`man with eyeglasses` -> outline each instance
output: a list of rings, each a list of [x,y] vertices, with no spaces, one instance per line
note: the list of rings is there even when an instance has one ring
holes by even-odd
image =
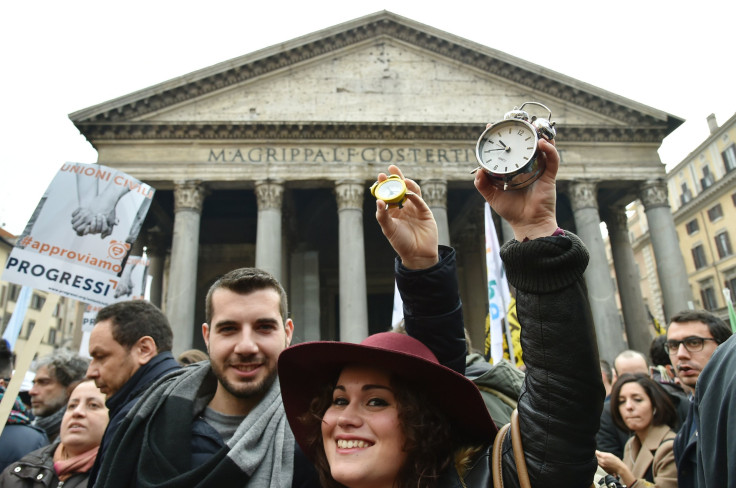
[[[667,340],[664,345],[682,385],[690,390],[691,401],[698,378],[718,346],[730,337],[732,331],[722,320],[709,312],[687,310],[676,314],[672,317],[667,333]],[[697,462],[696,453],[698,437],[698,423],[692,404],[688,415],[674,442],[674,452],[678,470],[678,487],[683,488],[696,487],[696,472]]]

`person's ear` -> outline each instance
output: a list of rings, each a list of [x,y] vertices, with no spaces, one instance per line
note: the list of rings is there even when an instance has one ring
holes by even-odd
[[[210,328],[208,324],[203,322],[202,327],[202,335],[208,352],[209,354],[209,342]]]
[[[284,325],[285,329],[286,341],[286,347],[289,347],[290,344],[293,336],[294,326],[292,319],[288,318],[290,319],[287,319]]]
[[[154,340],[151,336],[143,336],[137,341],[133,347],[137,361],[141,365],[147,364],[150,360],[158,354],[157,347]]]

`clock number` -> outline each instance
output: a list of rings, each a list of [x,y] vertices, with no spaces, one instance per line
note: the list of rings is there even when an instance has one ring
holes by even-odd
[[[498,169],[498,165],[496,165],[492,168],[495,170]]]
[[[517,134],[520,136],[523,136],[524,134],[524,130],[522,129],[520,130],[519,130]]]

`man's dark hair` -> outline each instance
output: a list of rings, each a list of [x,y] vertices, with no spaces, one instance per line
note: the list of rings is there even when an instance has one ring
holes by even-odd
[[[218,279],[210,288],[206,297],[206,322],[210,325],[214,313],[212,299],[214,292],[218,289],[223,288],[239,294],[247,294],[252,292],[270,288],[277,292],[280,297],[280,314],[284,323],[285,323],[288,317],[288,304],[286,292],[278,280],[271,274],[263,270],[256,268],[238,268],[227,273]]]
[[[725,342],[732,334],[730,327],[721,319],[715,315],[705,310],[685,310],[675,314],[670,319],[670,324],[674,322],[680,323],[687,322],[701,322],[707,325],[712,336],[718,344]]]
[[[43,357],[36,361],[35,366],[36,371],[42,367],[46,367],[49,375],[65,388],[84,379],[89,364],[88,360],[72,352],[64,350],[60,350],[48,356]]]
[[[654,366],[667,366],[672,364],[668,353],[665,351],[664,346],[667,340],[667,335],[659,335],[654,338],[650,346],[649,354],[651,362]]]
[[[110,304],[99,311],[95,320],[96,324],[105,320],[110,320],[112,327],[112,335],[115,341],[127,349],[131,348],[141,337],[150,336],[155,342],[158,353],[172,350],[173,332],[165,315],[156,306],[145,300],[132,300]]]
[[[10,378],[12,374],[13,370],[13,355],[12,351],[9,346],[8,342],[4,339],[0,339],[0,379],[6,378]]]
[[[609,384],[613,384],[613,371],[611,365],[605,360],[600,360],[600,365],[601,371],[605,374]]]
[[[623,419],[619,409],[620,402],[619,400],[621,388],[626,384],[632,382],[638,383],[643,389],[651,401],[653,412],[652,424],[656,426],[665,424],[674,429],[677,423],[677,413],[671,399],[662,386],[645,374],[638,374],[627,373],[620,376],[613,386],[610,398],[610,405],[612,417],[615,425],[625,431],[630,431]]]

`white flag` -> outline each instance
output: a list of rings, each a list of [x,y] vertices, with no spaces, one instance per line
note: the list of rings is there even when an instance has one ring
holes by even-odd
[[[32,288],[28,286],[22,286],[16,301],[16,305],[2,338],[6,340],[11,350],[15,349],[15,343],[21,330],[25,316],[30,300],[32,292]]]
[[[490,207],[486,202],[485,206],[485,237],[488,285],[490,332],[490,352],[494,365],[503,358],[503,319],[505,318],[510,300],[510,294],[508,284],[500,257],[500,247],[492,217]]]
[[[403,325],[403,302],[396,283],[395,282],[395,287],[393,309],[391,323],[391,327],[395,329],[399,327],[397,326]]]

